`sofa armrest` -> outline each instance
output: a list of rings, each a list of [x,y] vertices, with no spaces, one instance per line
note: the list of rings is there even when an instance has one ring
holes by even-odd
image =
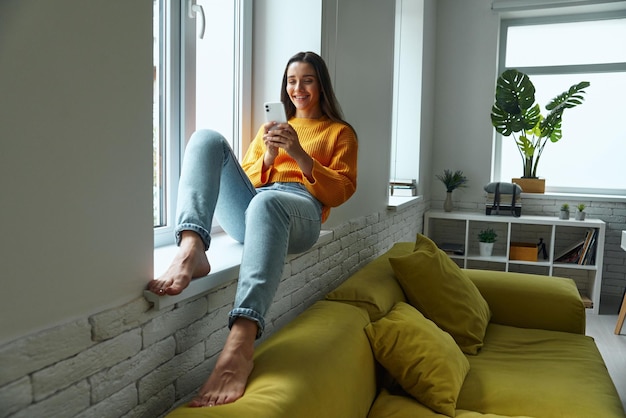
[[[254,368],[249,378],[244,396],[233,403],[211,408],[193,408],[183,404],[166,416],[170,418],[329,418],[366,417],[376,395],[376,361],[364,328],[370,323],[367,311],[349,304],[327,301],[318,301],[261,343],[255,348]]]
[[[585,308],[575,283],[571,279],[559,277],[519,273],[468,269],[464,270],[477,287],[491,309],[493,323],[518,327],[559,331],[581,334],[585,334],[586,317]]]

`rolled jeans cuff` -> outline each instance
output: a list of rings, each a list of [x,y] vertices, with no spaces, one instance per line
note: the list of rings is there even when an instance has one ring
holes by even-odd
[[[258,339],[262,336],[265,326],[265,322],[263,317],[255,311],[251,309],[243,308],[234,308],[229,314],[229,328],[232,328],[235,320],[241,317],[255,322],[257,323],[257,332],[256,339]]]
[[[211,237],[209,232],[204,228],[194,224],[188,223],[182,223],[176,227],[175,234],[176,245],[179,246],[182,238],[181,235],[183,231],[193,231],[199,235],[204,244],[204,250],[208,251],[210,244]]]

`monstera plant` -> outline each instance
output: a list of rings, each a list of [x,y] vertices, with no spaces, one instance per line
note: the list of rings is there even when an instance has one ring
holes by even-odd
[[[515,69],[510,69],[503,72],[497,80],[495,99],[491,112],[491,121],[497,132],[506,137],[512,135],[523,161],[523,178],[537,178],[537,166],[547,141],[556,142],[562,138],[562,116],[565,109],[572,108],[583,103],[584,89],[590,86],[589,82],[584,81],[571,86],[568,90],[555,97],[546,105],[547,115],[543,116],[539,105],[535,101],[535,87],[527,75]]]

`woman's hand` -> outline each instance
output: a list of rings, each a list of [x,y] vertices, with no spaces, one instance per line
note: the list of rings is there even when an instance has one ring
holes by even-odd
[[[264,156],[264,163],[269,167],[274,161],[278,153],[279,148],[283,150],[296,161],[303,173],[309,180],[312,180],[312,174],[313,160],[302,147],[299,141],[298,135],[291,125],[287,123],[277,124],[273,123],[269,123],[265,125],[266,132],[262,138],[266,146],[266,152]]]
[[[264,132],[263,141],[266,146],[266,150],[264,156],[264,169],[268,168],[273,164],[276,157],[277,157],[279,148],[270,140],[271,136],[269,136],[270,129],[274,126],[277,126],[277,124],[273,122],[269,122],[264,125]]]

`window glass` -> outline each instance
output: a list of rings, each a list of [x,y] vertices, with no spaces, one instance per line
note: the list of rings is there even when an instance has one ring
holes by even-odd
[[[412,0],[396,0],[394,64],[394,80],[392,122],[391,155],[390,174],[390,193],[396,196],[411,195],[416,192],[416,187],[419,180],[419,158],[421,121],[418,116],[421,112],[421,97],[423,41],[424,2]]]
[[[509,27],[507,33],[507,43],[506,66],[510,68],[519,67],[611,63],[626,62],[626,18],[620,19],[544,24]]]
[[[203,38],[196,37],[195,54],[196,59],[195,108],[195,129],[209,128],[222,133],[232,143],[235,120],[235,103],[234,90],[236,69],[235,68],[235,52],[233,35],[235,31],[235,2],[231,0],[203,0],[196,3],[204,8],[205,24],[205,30]],[[202,30],[201,16],[196,16],[197,34]]]
[[[542,115],[546,115],[545,105],[555,96],[566,90],[572,85],[584,80],[590,82],[583,105],[564,111],[562,129],[563,137],[556,143],[548,142],[541,157],[538,168],[538,175],[545,178],[549,187],[588,189],[626,189],[626,177],[616,173],[616,167],[623,165],[626,152],[626,129],[617,123],[626,113],[626,107],[615,98],[615,91],[626,91],[626,72],[622,73],[551,75],[529,75],[536,89],[536,99],[542,110]],[[522,170],[522,161],[512,136],[503,138],[503,161],[509,161],[502,168],[502,178],[520,177]]]

